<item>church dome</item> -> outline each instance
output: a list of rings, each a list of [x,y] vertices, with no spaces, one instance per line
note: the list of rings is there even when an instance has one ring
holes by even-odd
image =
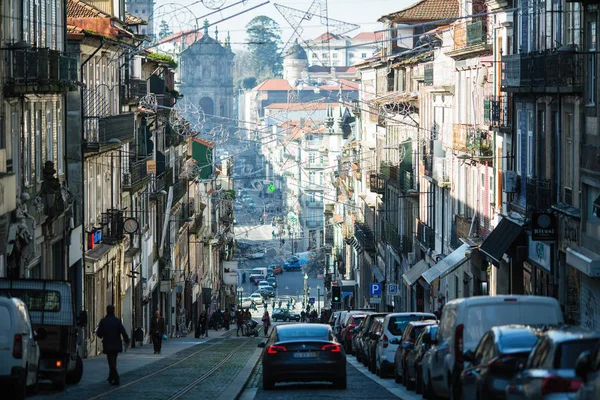
[[[285,57],[286,59],[299,60],[308,60],[307,54],[300,44],[297,41],[288,51]]]

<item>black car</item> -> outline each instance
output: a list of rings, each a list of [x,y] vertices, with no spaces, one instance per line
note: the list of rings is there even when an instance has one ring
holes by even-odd
[[[397,383],[400,376],[402,382],[408,389],[412,389],[412,381],[409,381],[407,367],[407,359],[408,355],[413,348],[418,337],[427,326],[437,325],[437,320],[425,320],[421,321],[411,321],[406,324],[404,330],[394,357],[395,370],[394,375]]]
[[[418,336],[418,337],[414,345],[407,355],[405,363],[406,367],[405,375],[407,378],[407,382],[405,382],[407,386],[412,386],[414,381],[414,386],[416,393],[421,394],[423,385],[422,364],[423,357],[428,350],[432,347],[431,343],[425,343],[423,340],[425,334],[429,334],[433,338],[435,338],[438,330],[438,325],[426,325]],[[399,376],[397,376],[395,381],[399,383]]]
[[[384,330],[383,317],[376,319],[369,334],[365,336],[364,348],[365,364],[371,372],[376,373],[376,349],[378,342],[382,335]]]
[[[538,338],[540,333],[533,328],[519,325],[492,327],[482,338],[474,351],[470,350],[464,353],[464,359],[471,364],[461,373],[461,381],[462,393],[469,398],[505,398],[505,389],[508,385],[511,378],[513,378],[527,359]]]
[[[265,348],[262,353],[263,381],[263,386],[265,390],[273,389],[277,382],[294,382],[331,381],[336,388],[345,389],[347,385],[346,366],[346,355],[342,346],[335,341],[331,327],[326,324],[300,324],[275,325],[267,342],[258,345]]]
[[[366,366],[365,352],[364,347],[365,342],[372,329],[374,321],[378,318],[383,319],[387,314],[385,313],[369,314],[363,321],[360,326],[360,330],[354,333],[353,340],[353,347],[356,357],[357,361],[362,362]]]
[[[293,320],[300,321],[300,315],[290,310],[281,308],[279,309],[275,309],[272,314],[270,318],[274,321],[282,320],[280,321],[288,321]]]
[[[273,287],[269,286],[270,287],[263,287],[255,292],[258,293],[262,295],[264,297],[275,297],[275,290]]]

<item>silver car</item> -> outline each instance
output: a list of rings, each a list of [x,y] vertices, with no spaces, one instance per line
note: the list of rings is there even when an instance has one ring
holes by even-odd
[[[585,352],[580,355],[575,364],[575,371],[577,376],[581,378],[583,382],[576,395],[576,400],[594,400],[600,398],[600,342],[592,352]]]
[[[547,331],[540,338],[531,352],[524,367],[509,383],[506,389],[506,400],[551,400],[574,399],[576,394],[582,383],[581,379],[575,375],[575,362],[582,353],[593,349],[600,339],[600,332],[594,332],[578,327],[567,326],[562,328]]]

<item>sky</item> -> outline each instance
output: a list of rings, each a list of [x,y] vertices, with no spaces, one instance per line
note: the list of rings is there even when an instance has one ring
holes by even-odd
[[[374,31],[383,28],[382,24],[378,23],[377,19],[383,15],[400,10],[416,2],[418,0],[328,0],[328,14],[330,18],[359,25],[362,27],[347,34],[353,36],[360,32]],[[273,4],[277,4],[305,11],[311,6],[313,0],[274,0],[267,4],[223,22],[217,24],[219,31],[219,39],[224,39],[230,33],[233,50],[245,48],[244,43],[246,39],[245,26],[256,16],[265,15],[278,22],[282,30],[283,43],[286,43],[293,30]],[[156,0],[154,12],[157,20],[167,20],[173,32],[183,29],[192,28],[195,18],[201,18],[198,26],[202,26],[203,20],[202,16],[215,10],[207,8],[200,0],[181,0],[176,3],[163,0]],[[213,23],[262,3],[268,0],[247,0],[244,4],[240,4],[206,17],[210,23]],[[318,36],[326,30],[325,26],[321,24],[319,17],[303,22],[302,27],[304,31],[302,35],[303,39],[307,40]],[[223,8],[240,0],[204,0],[207,5],[223,3]],[[210,36],[214,36],[215,27],[209,28]]]

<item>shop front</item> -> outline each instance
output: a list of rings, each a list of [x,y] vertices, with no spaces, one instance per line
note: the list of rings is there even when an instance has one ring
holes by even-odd
[[[554,245],[546,242],[532,240],[531,234],[528,238],[528,257],[524,264],[523,273],[524,293],[542,296],[556,297],[557,295],[555,288],[552,267],[553,263]]]
[[[567,265],[571,266],[579,272],[580,291],[579,302],[579,308],[580,326],[594,330],[600,330],[600,254],[594,252],[582,247],[571,248],[567,248],[566,261]]]

